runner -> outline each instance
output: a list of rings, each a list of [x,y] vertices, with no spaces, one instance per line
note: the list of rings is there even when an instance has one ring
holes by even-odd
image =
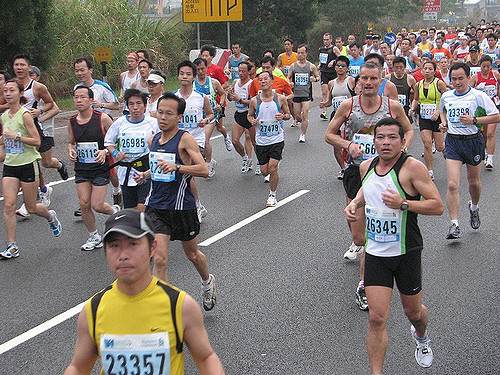
[[[498,108],[500,104],[500,101],[498,97],[498,91],[500,79],[500,73],[496,70],[492,70],[492,58],[488,55],[484,55],[480,60],[480,72],[479,72],[472,76],[470,85],[485,93],[493,101],[494,105]],[[487,157],[485,161],[485,168],[488,170],[493,170],[493,160],[496,143],[495,135],[497,123],[483,124],[483,133],[485,136],[485,140],[487,153]]]
[[[242,165],[241,172],[245,173],[252,169],[252,147],[256,146],[251,144],[255,137],[255,130],[252,126],[247,117],[248,113],[248,104],[250,103],[249,88],[251,82],[249,75],[250,70],[249,63],[244,61],[239,64],[239,78],[234,81],[228,91],[228,99],[235,102],[235,107],[234,122],[232,128],[232,134],[231,136],[234,148],[242,158]],[[245,143],[244,147],[240,142],[241,134],[245,134]]]
[[[408,34],[408,39],[409,39],[411,43],[409,51],[416,56],[419,57],[421,56],[423,52],[422,51],[416,44],[417,42],[417,38],[416,34],[412,32]]]
[[[420,31],[420,38],[421,40],[419,44],[418,42],[418,47],[423,52],[428,51],[430,52],[433,48],[434,47],[432,43],[428,40],[428,36],[429,34],[427,30],[424,29]]]
[[[80,248],[84,251],[90,251],[102,247],[101,237],[98,232],[93,211],[110,215],[121,209],[118,205],[111,207],[105,200],[107,187],[110,181],[108,156],[109,152],[104,146],[104,136],[112,123],[111,118],[107,115],[92,109],[91,104],[93,100],[93,91],[85,86],[78,86],[73,93],[73,99],[75,108],[78,112],[68,120],[68,152],[70,161],[75,163],[75,180],[83,222],[89,234],[89,238]]]
[[[394,100],[399,100],[396,86],[387,78],[382,78],[382,80],[378,91],[378,95],[382,96],[386,96]],[[383,69],[384,61],[382,55],[376,53],[372,53],[365,57],[365,63],[370,62],[374,63],[378,65]]]
[[[470,70],[470,74],[471,78],[479,72],[481,71],[480,56],[480,49],[477,45],[473,45],[469,47],[469,56],[467,56],[466,61],[466,65],[469,66]]]
[[[200,149],[201,154],[204,155],[204,151],[206,134],[204,127],[214,120],[214,114],[209,99],[207,96],[194,90],[193,85],[196,75],[197,67],[191,62],[186,60],[181,62],[177,66],[177,72],[180,88],[174,92],[176,96],[186,101],[186,110],[183,112],[182,121],[179,121],[178,126],[181,130],[185,130],[194,137]],[[199,221],[201,223],[202,219],[207,213],[206,208],[201,204],[194,178],[190,178],[190,188],[194,197]]]
[[[219,103],[225,103],[226,97],[226,93],[217,79],[207,76],[207,61],[203,58],[198,58],[193,61],[197,68],[197,74],[193,84],[193,89],[207,96],[209,99],[213,111],[215,115],[214,120],[205,126],[205,154],[204,154],[209,170],[209,178],[211,178],[215,175],[216,160],[212,158],[212,147],[210,141],[212,134],[217,123],[220,115],[221,117],[223,105]],[[225,140],[227,152],[232,150],[232,143],[230,138],[227,134],[225,126],[223,130],[218,130],[222,133],[225,133]]]
[[[469,201],[470,221],[472,229],[479,229],[480,223],[478,204],[482,187],[480,178],[481,164],[485,154],[484,140],[480,131],[483,124],[494,124],[500,122],[500,115],[492,100],[484,93],[469,86],[469,67],[463,63],[455,63],[450,69],[450,77],[455,90],[446,92],[442,95],[440,103],[441,131],[447,130],[447,135],[445,141],[445,152],[448,184],[447,195],[447,203],[451,224],[448,231],[447,239],[459,239],[461,235],[458,219],[458,212],[460,204],[459,189],[461,169],[463,164],[467,164],[467,178],[471,200]]]
[[[444,134],[440,132],[439,126],[441,122],[438,108],[442,93],[446,91],[446,84],[435,76],[436,64],[434,61],[428,61],[424,63],[423,69],[424,79],[419,82],[414,89],[415,95],[410,111],[410,117],[416,112],[419,116],[419,124],[420,134],[424,147],[424,154],[425,164],[432,181],[434,180],[433,163],[433,141],[437,151],[442,152],[444,149]]]
[[[297,53],[293,51],[294,43],[292,40],[287,38],[284,42],[285,51],[278,56],[277,61],[277,67],[280,68],[285,76],[288,77],[290,68],[292,64],[298,61]]]
[[[238,71],[238,66],[240,62],[245,61],[249,58],[247,56],[241,52],[241,46],[239,42],[232,42],[231,46],[232,54],[227,64],[227,70],[228,70],[231,77],[231,81],[233,81],[239,78]]]
[[[372,46],[372,35],[370,34],[365,36],[365,43],[362,47],[362,55],[364,56],[370,53],[369,51]]]
[[[411,335],[416,345],[415,358],[420,367],[430,367],[434,359],[427,330],[428,322],[428,312],[422,301],[421,253],[423,248],[423,240],[417,222],[417,214],[439,215],[443,214],[443,203],[436,187],[430,180],[425,168],[419,161],[401,152],[405,144],[403,127],[395,118],[383,118],[374,127],[374,147],[379,156],[363,162],[360,166],[360,171],[363,176],[362,187],[344,211],[347,221],[354,222],[359,219],[360,209],[364,208],[366,216],[366,246],[365,288],[370,310],[370,317],[366,337],[366,345],[372,374],[381,374],[388,345],[387,324],[395,279],[400,293],[401,302],[406,316],[411,324]]]
[[[420,62],[421,60],[421,63],[422,67],[427,62],[431,62],[433,59],[432,53],[426,51],[422,54]],[[422,68],[413,73],[413,78],[417,81],[415,82],[419,82],[424,79],[423,68]],[[435,70],[435,76],[439,79],[443,81],[444,81],[444,79],[439,71]]]
[[[322,102],[326,102],[328,95],[328,82],[337,77],[336,76],[334,65],[336,58],[341,55],[340,51],[337,47],[332,44],[332,35],[329,33],[325,33],[323,36],[323,46],[319,50],[319,63],[318,68],[320,71],[321,78]],[[320,106],[322,112],[319,117],[323,120],[328,120],[326,109]]]
[[[145,111],[147,103],[147,95],[136,89],[126,89],[124,97],[124,101],[130,113],[119,118],[115,121],[106,133],[104,144],[108,151],[117,162],[121,162],[118,168],[117,173],[123,196],[123,204],[124,208],[131,208],[144,211],[145,207],[144,203],[150,190],[150,183],[137,184],[133,177],[139,173],[148,169],[148,160],[149,148],[147,143],[150,138],[159,131],[156,119],[145,115]]]
[[[360,55],[361,51],[361,48],[359,44],[355,43],[349,46],[350,51],[349,62],[349,75],[355,78],[359,77],[359,72],[361,67],[364,63],[364,57]]]
[[[120,95],[118,99],[120,103],[124,103],[124,94],[126,90],[133,87],[133,84],[140,80],[140,74],[137,68],[138,68],[139,58],[138,54],[134,52],[130,52],[127,56],[126,60],[127,66],[127,71],[122,72],[120,75],[120,82],[121,84]],[[128,114],[128,110],[125,104],[123,111],[124,115]]]
[[[487,35],[487,46],[482,53],[491,57],[493,62],[492,67],[492,68],[497,70],[499,66],[500,62],[500,50],[497,45],[498,43],[498,37],[493,33]]]
[[[150,171],[139,173],[135,178],[138,183],[142,183],[146,179],[151,178],[152,182],[151,191],[146,201],[147,211],[153,222],[153,228],[158,245],[154,260],[153,274],[164,281],[168,281],[167,271],[168,247],[171,240],[180,240],[186,256],[194,265],[202,280],[202,303],[204,310],[208,311],[214,309],[216,301],[215,277],[210,274],[206,257],[198,248],[198,236],[200,228],[195,201],[190,182],[193,176],[207,177],[208,169],[205,164],[197,142],[188,132],[180,129],[178,125],[182,123],[186,107],[191,105],[175,94],[166,91],[158,102],[158,124],[161,131],[150,139]],[[192,67],[185,65],[180,67],[180,77],[187,77],[183,74]],[[182,84],[181,89],[186,89],[187,85]],[[193,101],[191,95],[187,101]]]
[[[37,197],[39,168],[38,161],[41,157],[37,150],[40,144],[40,135],[34,123],[33,117],[29,110],[22,106],[27,101],[23,94],[24,85],[14,80],[8,80],[4,86],[4,96],[10,108],[1,115],[3,131],[2,139],[0,145],[2,149],[0,154],[5,155],[2,182],[2,193],[4,200],[4,208],[3,215],[7,244],[0,254],[0,259],[7,259],[19,257],[19,248],[16,242],[16,236],[17,222],[15,216],[15,206],[19,190],[21,189],[24,202],[28,212],[48,219],[50,229],[55,237],[60,236],[62,228],[54,210],[49,211],[45,205],[37,202]]]
[[[337,37],[335,40],[335,46],[339,49],[340,53],[340,55],[342,55],[346,57],[348,57],[348,50],[346,46],[344,46],[343,39],[342,37]]]
[[[320,75],[317,67],[307,60],[308,48],[304,43],[298,46],[297,51],[298,61],[293,64],[290,69],[288,79],[293,85],[293,91],[294,95],[293,100],[294,113],[297,121],[301,123],[301,133],[299,137],[299,143],[305,143],[305,137],[309,123],[309,114],[310,104],[312,99],[311,95],[312,89],[312,82],[316,82],[320,80]]]
[[[150,60],[150,56],[148,51],[144,49],[139,49],[141,50],[137,50],[136,52],[139,57],[139,61],[144,60]]]
[[[404,38],[401,43],[401,57],[405,58],[405,59],[407,63],[407,73],[413,73],[421,69],[421,62],[419,57],[411,52],[411,40],[407,38]]]
[[[389,75],[393,72],[391,70],[392,68],[392,61],[394,57],[390,57],[388,56],[392,56],[390,46],[388,42],[382,41],[380,44],[380,48],[381,54],[384,60],[383,69],[383,74],[384,76]]]
[[[437,70],[441,75],[448,89],[452,89],[454,87],[452,87],[449,75],[449,66],[450,60],[445,56],[440,59],[439,64],[439,69]]]
[[[403,126],[405,130],[406,145],[409,146],[413,137],[413,129],[402,107],[397,100],[393,100],[378,94],[382,79],[382,69],[380,65],[374,63],[366,62],[361,69],[359,81],[361,88],[361,95],[353,97],[341,103],[328,127],[325,137],[326,142],[334,146],[343,148],[348,153],[348,165],[344,173],[343,183],[348,204],[355,197],[361,185],[359,170],[359,163],[375,155],[375,150],[373,146],[373,129],[376,123],[384,117],[390,116],[396,118]],[[365,223],[364,219],[349,223],[353,242],[344,255],[345,259],[355,260],[358,252],[362,251],[365,240]],[[368,305],[365,294],[363,277],[364,271],[364,252],[362,252],[360,264],[360,280],[356,292],[356,302],[361,310],[368,310]],[[343,125],[343,137],[337,134]]]
[[[372,36],[372,44],[370,48],[368,49],[366,55],[365,53],[365,57],[371,54],[377,54],[382,55],[382,52],[380,48],[380,43],[381,39],[380,35],[376,34],[375,34],[373,35]]]
[[[280,94],[273,92],[272,88],[275,77],[268,71],[263,71],[258,78],[262,92],[255,97],[252,98],[249,105],[248,120],[255,129],[255,135],[256,153],[263,176],[270,175],[270,191],[266,205],[268,207],[273,207],[277,205],[276,192],[279,178],[278,171],[278,164],[282,157],[282,153],[284,146],[284,133],[283,120],[291,119],[286,98]]]
[[[410,95],[412,88],[415,93],[416,81],[410,74],[406,73],[406,60],[401,57],[396,57],[393,61],[392,65],[393,65],[394,72],[390,74],[390,81],[396,86],[398,94],[398,98],[400,103],[403,107],[408,117],[411,102],[410,104]],[[411,122],[411,116],[409,116],[410,120]]]
[[[132,88],[140,90],[142,92],[149,94],[149,92],[147,82],[147,77],[148,79],[150,73],[153,68],[153,64],[149,61],[144,59],[140,61],[139,60],[138,69],[140,77],[140,80],[135,82],[132,84]]]
[[[442,37],[438,37],[435,42],[436,46],[431,51],[434,60],[434,62],[435,60],[438,64],[442,58],[447,57],[450,61],[452,58],[451,52],[448,49],[443,47],[443,44],[444,40]]]
[[[162,94],[164,90],[164,86],[166,79],[166,77],[164,73],[158,70],[152,70],[149,75],[147,79],[148,90],[150,95],[148,98],[148,102],[146,108],[146,115],[157,118],[156,117],[157,101]]]
[[[460,45],[454,50],[453,55],[454,62],[465,62],[466,58],[469,54],[468,37],[464,34],[459,37],[460,41]]]
[[[199,372],[203,374],[223,375],[224,371],[219,359],[211,346],[204,326],[201,312],[195,301],[183,291],[152,276],[149,268],[150,260],[158,253],[158,242],[154,240],[153,223],[144,213],[131,210],[124,210],[110,217],[106,222],[104,239],[106,259],[110,270],[116,279],[111,285],[105,288],[87,301],[78,318],[78,334],[73,358],[64,375],[91,373],[97,358],[101,357],[102,373],[149,374],[184,374],[184,357],[183,344],[186,343]]]

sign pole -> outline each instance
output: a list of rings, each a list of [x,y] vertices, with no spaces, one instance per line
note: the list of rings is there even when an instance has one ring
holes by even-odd
[[[107,75],[107,71],[106,66],[107,68],[107,62],[101,62],[101,65],[103,77],[103,81],[104,83],[108,83]]]
[[[197,23],[197,48],[199,49],[201,48],[200,39],[200,23]]]
[[[226,48],[231,49],[230,31],[230,23],[228,20],[227,25],[227,39],[228,47]]]

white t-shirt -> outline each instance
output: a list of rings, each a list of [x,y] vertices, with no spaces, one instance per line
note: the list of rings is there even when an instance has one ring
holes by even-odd
[[[98,80],[94,80],[94,83],[90,87],[94,94],[94,99],[102,103],[117,103],[118,100],[114,92],[108,84]],[[95,110],[108,114],[112,111],[110,109],[100,108],[93,108]],[[83,86],[83,82],[81,82],[75,85],[73,90],[79,86]]]

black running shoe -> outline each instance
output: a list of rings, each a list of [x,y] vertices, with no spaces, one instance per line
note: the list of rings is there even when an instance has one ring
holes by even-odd
[[[68,172],[64,162],[60,160],[58,161],[61,163],[61,167],[57,169],[60,175],[63,180],[67,180],[68,178]]]

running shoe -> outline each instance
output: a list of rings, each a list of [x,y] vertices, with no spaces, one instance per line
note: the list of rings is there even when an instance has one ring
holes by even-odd
[[[53,191],[53,188],[49,186],[46,186],[47,191],[45,193],[41,191],[40,190],[39,196],[40,194],[40,201],[45,207],[49,207],[51,202],[50,198]]]
[[[113,204],[116,205],[122,206],[122,192],[120,191],[117,193],[113,193]]]
[[[359,309],[363,311],[367,311],[369,308],[365,291],[365,287],[363,286],[358,286],[357,290],[356,291],[356,302],[359,307]]]
[[[447,237],[445,238],[450,239],[457,239],[461,237],[460,229],[458,225],[453,223],[452,223],[449,228]]]
[[[15,242],[13,242],[8,244],[7,244],[5,248],[1,253],[0,251],[0,259],[8,259],[15,258],[19,256],[19,249]]]
[[[243,158],[242,163],[241,173],[245,173],[249,171],[249,167],[250,161],[248,158]]]
[[[363,246],[358,246],[353,243],[355,242],[352,242],[348,249],[345,253],[344,255],[344,259],[355,260],[357,256],[357,252],[358,254],[363,248]]]
[[[346,170],[342,169],[338,172],[337,177],[338,180],[343,180],[344,176],[344,171]]]
[[[68,178],[68,171],[66,167],[64,162],[61,160],[58,161],[61,163],[61,167],[57,169],[60,175],[63,180],[67,180]]]
[[[89,237],[85,244],[82,245],[81,248],[82,251],[91,251],[97,248],[99,248],[103,247],[103,245],[101,237],[98,233],[94,235]]]
[[[216,303],[217,295],[215,283],[215,278],[211,273],[209,276],[209,289],[205,291],[202,283],[202,304],[205,311],[209,311],[213,309],[215,307]]]
[[[474,212],[471,208],[472,202],[470,201],[468,202],[470,214],[470,224],[473,229],[479,229],[480,225],[481,225],[479,215],[479,208],[477,208]]]
[[[113,204],[112,207],[114,211],[114,213],[115,213],[121,210],[122,209],[120,205]],[[81,213],[80,211],[80,215],[81,217]]]
[[[59,236],[60,236],[62,230],[62,226],[60,222],[57,217],[56,212],[53,210],[49,210],[50,216],[51,214],[51,219],[49,222],[49,226],[54,236],[58,237]]]
[[[305,135],[303,134],[302,133],[299,137],[299,143],[305,143]]]
[[[324,111],[320,114],[320,118],[323,120],[327,120],[328,119],[327,117],[327,113],[328,112]]]
[[[18,210],[14,211],[16,212],[14,213],[22,218],[26,219],[30,218],[31,215],[28,212],[24,203],[23,203]]]
[[[426,368],[431,366],[433,361],[433,353],[430,344],[430,340],[427,333],[425,339],[419,339],[416,334],[416,330],[412,324],[411,331],[412,337],[416,345],[415,354],[415,358],[417,363],[422,367]]]
[[[249,170],[253,170],[253,163],[251,159],[249,159],[249,163],[248,168]]]
[[[232,151],[233,149],[233,147],[229,134],[226,139],[225,137],[225,144],[227,151]]]
[[[256,164],[255,175],[261,175],[261,171],[260,166],[259,164]]]
[[[264,177],[264,183],[270,183],[270,174],[268,174],[268,175]]]
[[[434,179],[435,179],[433,170],[428,170],[429,175],[432,181],[434,181]]]
[[[74,211],[74,216],[77,217],[81,217],[81,209],[79,208]]]
[[[490,161],[486,161],[485,164],[485,169],[490,171],[493,170],[493,163]]]
[[[215,174],[215,170],[216,164],[217,163],[215,159],[212,159],[210,163],[208,163],[209,172],[208,173],[208,178],[212,178]]]
[[[269,207],[273,207],[277,206],[277,199],[275,195],[269,195],[268,199],[267,200],[266,206]]]

